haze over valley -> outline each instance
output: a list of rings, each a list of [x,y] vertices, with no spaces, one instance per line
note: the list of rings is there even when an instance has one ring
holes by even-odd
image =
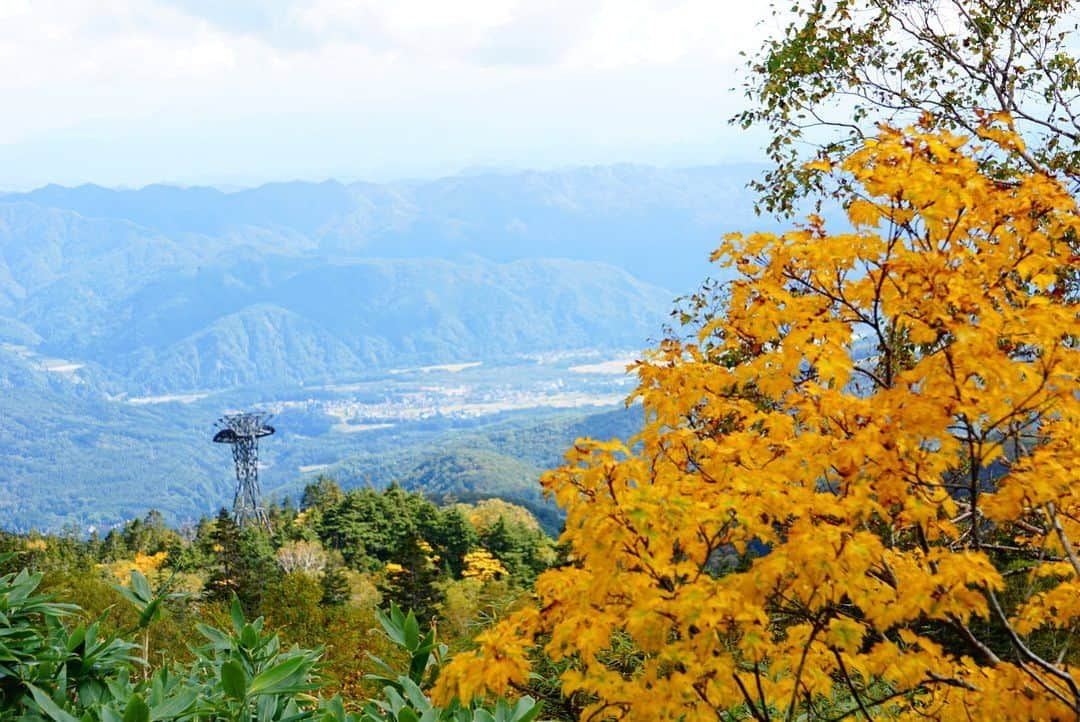
[[[179,523],[213,511],[232,497],[228,454],[208,443],[212,422],[224,411],[255,408],[277,413],[278,435],[264,443],[262,486],[271,495],[292,495],[317,474],[330,474],[347,485],[402,483],[450,498],[497,494],[526,501],[543,514],[536,479],[578,435],[629,435],[641,419],[622,404],[634,385],[624,368],[661,335],[676,296],[693,291],[710,270],[706,257],[724,231],[749,225],[753,213],[744,186],[755,167],[721,166],[677,170],[625,165],[542,172],[485,173],[395,184],[279,183],[230,192],[198,187],[149,186],[138,190],[54,186],[0,196],[0,439],[0,513],[14,528],[107,527],[155,505]]]

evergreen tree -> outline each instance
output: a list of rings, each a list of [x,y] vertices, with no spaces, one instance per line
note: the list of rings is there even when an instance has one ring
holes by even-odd
[[[531,582],[547,565],[540,552],[541,545],[545,540],[542,533],[529,530],[521,525],[508,522],[505,517],[501,517],[481,534],[481,544],[501,561],[513,579],[518,582]]]
[[[437,607],[443,601],[443,594],[438,584],[440,578],[439,572],[429,546],[417,535],[409,536],[398,550],[393,561],[388,564],[384,580],[379,588],[386,601],[393,601],[403,608],[411,610],[423,623],[430,623],[434,618]]]
[[[347,575],[342,566],[335,564],[327,567],[320,581],[322,589],[321,604],[335,606],[344,604],[350,599],[351,589]]]
[[[140,552],[151,555],[156,554],[167,549],[169,545],[178,535],[168,527],[162,514],[158,511],[151,509],[143,519],[136,519],[128,523],[121,532],[125,545],[130,552]]]
[[[244,562],[241,547],[240,529],[224,506],[219,512],[208,537],[209,551],[212,556],[213,569],[206,583],[207,597],[212,600],[227,600],[234,594],[238,594],[240,587],[239,577]]]
[[[361,490],[348,493],[338,502],[327,508],[318,521],[319,536],[325,547],[340,551],[347,565],[355,569],[361,569],[371,566],[373,554],[369,553],[369,547],[378,547],[377,542],[372,531],[377,522],[374,517],[381,514],[374,493],[370,490]],[[321,507],[313,507],[316,511]]]
[[[238,596],[246,611],[252,612],[258,609],[264,590],[279,576],[269,537],[261,530],[254,528],[241,529],[225,509],[220,509],[210,536],[213,569],[206,585],[208,598],[218,600],[228,600],[234,593]]]
[[[301,510],[318,509],[324,511],[335,506],[340,503],[344,495],[339,485],[334,480],[321,475],[316,481],[305,486],[300,503]]]
[[[101,552],[101,561],[106,563],[111,562],[127,557],[131,552],[128,548],[121,533],[115,529],[111,529],[102,541]]]
[[[452,576],[459,577],[464,567],[464,556],[479,545],[480,539],[476,529],[459,507],[450,507],[440,512],[431,537],[432,543],[439,552],[445,567]]]

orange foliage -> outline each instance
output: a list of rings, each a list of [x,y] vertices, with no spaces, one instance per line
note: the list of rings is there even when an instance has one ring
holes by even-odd
[[[524,650],[543,631],[548,656],[578,660],[563,676],[564,693],[584,692],[596,699],[582,719],[716,720],[730,710],[737,718],[772,719],[870,718],[963,720],[1074,719],[1080,706],[1080,683],[1069,666],[1071,629],[1080,621],[1080,483],[1079,322],[1075,286],[1080,219],[1073,198],[1054,180],[1038,173],[1002,181],[982,173],[967,139],[947,134],[886,129],[837,167],[820,161],[818,171],[846,173],[863,192],[849,210],[853,232],[828,235],[820,218],[788,234],[729,235],[715,256],[738,272],[722,309],[691,341],[667,340],[637,369],[647,425],[633,443],[581,441],[542,483],[568,513],[565,534],[573,564],[543,573],[536,586],[537,605],[484,635],[477,650],[457,658],[437,682],[436,699],[504,691],[525,677]],[[628,637],[645,656],[633,675],[612,669],[603,661],[615,633]],[[1024,147],[1011,130],[989,126],[980,135],[1008,150]]]

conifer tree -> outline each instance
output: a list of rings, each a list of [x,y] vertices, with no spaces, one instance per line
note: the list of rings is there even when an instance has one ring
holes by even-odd
[[[241,545],[240,529],[230,513],[223,507],[219,511],[208,537],[209,552],[213,561],[213,569],[206,583],[207,598],[224,602],[239,592],[244,563]]]
[[[348,601],[351,593],[349,580],[344,568],[338,564],[332,564],[326,568],[320,580],[322,591],[321,603],[325,605],[342,605]]]
[[[417,535],[409,535],[394,554],[393,560],[386,565],[385,576],[379,588],[386,601],[392,601],[402,608],[411,610],[425,625],[433,620],[438,606],[444,597],[438,585],[440,578],[436,559],[432,557],[432,548]]]

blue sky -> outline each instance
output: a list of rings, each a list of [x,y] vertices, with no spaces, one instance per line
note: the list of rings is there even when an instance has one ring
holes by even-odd
[[[761,139],[729,127],[726,120],[741,107],[738,51],[752,51],[776,26],[763,4],[728,0],[224,0],[3,0],[0,4],[0,170],[0,189],[20,189],[51,182],[138,186],[158,182],[249,185],[270,180],[428,177],[480,166],[548,168],[569,165],[627,162],[679,165],[752,160],[758,156]]]

